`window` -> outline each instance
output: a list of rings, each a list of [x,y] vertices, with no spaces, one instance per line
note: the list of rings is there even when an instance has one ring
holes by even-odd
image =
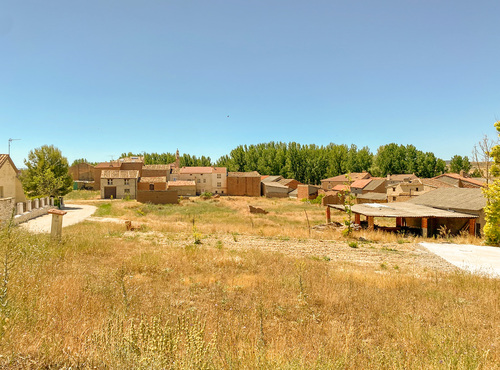
[[[206,179],[203,179],[203,183],[206,183]]]
[[[126,194],[130,194],[130,189],[124,189],[124,193]]]
[[[149,185],[149,189],[150,191],[154,191],[154,183],[150,183]]]
[[[414,190],[417,191],[418,191],[418,187]]]
[[[221,182],[217,182],[217,187],[221,187]]]
[[[394,193],[396,191],[396,187],[394,187],[392,189]]]
[[[217,174],[217,178],[221,179],[219,178],[221,178],[221,174]]]
[[[393,201],[396,201],[396,197],[393,197]]]
[[[108,185],[113,185],[113,179],[108,179],[107,182]]]
[[[124,185],[130,185],[130,179],[124,179]]]
[[[0,186],[0,198],[3,198],[3,186]]]
[[[197,179],[199,180],[196,182],[201,183],[201,179]]]

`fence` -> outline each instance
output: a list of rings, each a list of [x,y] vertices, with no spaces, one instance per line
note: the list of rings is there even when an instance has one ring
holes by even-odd
[[[39,198],[28,200],[25,202],[20,202],[16,204],[14,198],[4,198],[0,199],[0,222],[4,222],[10,218],[14,209],[14,223],[18,224],[48,213],[48,209],[56,208],[54,205],[54,198],[50,197],[45,197],[43,198]]]

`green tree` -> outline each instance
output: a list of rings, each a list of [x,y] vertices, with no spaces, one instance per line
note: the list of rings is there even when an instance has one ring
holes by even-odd
[[[31,151],[28,155],[28,159],[23,162],[27,168],[22,174],[21,179],[24,188],[28,195],[32,197],[45,196],[59,196],[67,194],[71,191],[73,181],[68,171],[68,162],[66,158],[62,156],[61,151],[52,145],[45,145]]]
[[[463,171],[467,174],[470,170],[471,169],[471,165],[467,156],[463,157],[459,155],[454,155],[456,156],[453,156],[450,162],[450,172],[455,173],[459,173]]]
[[[485,218],[486,222],[484,228],[484,233],[487,244],[500,246],[500,180],[496,180],[483,190],[487,198],[487,205],[485,208]],[[500,145],[495,145],[490,152],[491,157],[495,160],[492,169],[492,174],[498,174],[500,171]],[[500,121],[496,121],[495,126],[500,136]]]

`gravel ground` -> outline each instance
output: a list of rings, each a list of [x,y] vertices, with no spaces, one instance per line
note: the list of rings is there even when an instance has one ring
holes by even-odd
[[[63,227],[69,226],[80,222],[86,219],[92,215],[97,209],[95,206],[87,205],[81,205],[71,204],[66,206],[63,210],[67,212],[67,214],[63,216]],[[52,215],[48,214],[47,215],[41,216],[20,224],[21,227],[25,228],[30,231],[38,233],[49,233],[51,229]]]
[[[215,247],[217,242],[222,243],[222,247],[229,250],[257,249],[262,251],[277,252],[290,256],[309,257],[327,259],[331,262],[338,262],[378,269],[382,267],[389,269],[396,269],[407,272],[409,271],[417,273],[427,270],[436,270],[449,272],[458,270],[455,266],[416,243],[383,243],[366,241],[358,242],[357,248],[350,247],[346,241],[307,239],[292,239],[226,234],[215,234],[202,237],[202,247]],[[193,236],[189,234],[173,234],[154,232],[126,231],[123,237],[137,237],[145,240],[154,241],[162,245],[177,247],[185,247],[193,242]]]

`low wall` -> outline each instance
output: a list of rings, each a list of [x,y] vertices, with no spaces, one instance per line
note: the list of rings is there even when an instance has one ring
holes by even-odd
[[[173,190],[159,191],[143,191],[139,190],[137,194],[137,201],[142,203],[163,204],[178,204],[178,195],[177,191]]]
[[[39,198],[25,201],[16,204],[14,198],[6,198],[0,199],[0,224],[10,219],[13,209],[15,214],[13,220],[14,224],[18,224],[48,213],[48,210],[55,208],[54,203],[54,198],[45,197],[47,198]]]
[[[10,218],[12,214],[12,212],[15,206],[15,199],[11,197],[7,198],[1,198],[0,201],[0,223]]]

